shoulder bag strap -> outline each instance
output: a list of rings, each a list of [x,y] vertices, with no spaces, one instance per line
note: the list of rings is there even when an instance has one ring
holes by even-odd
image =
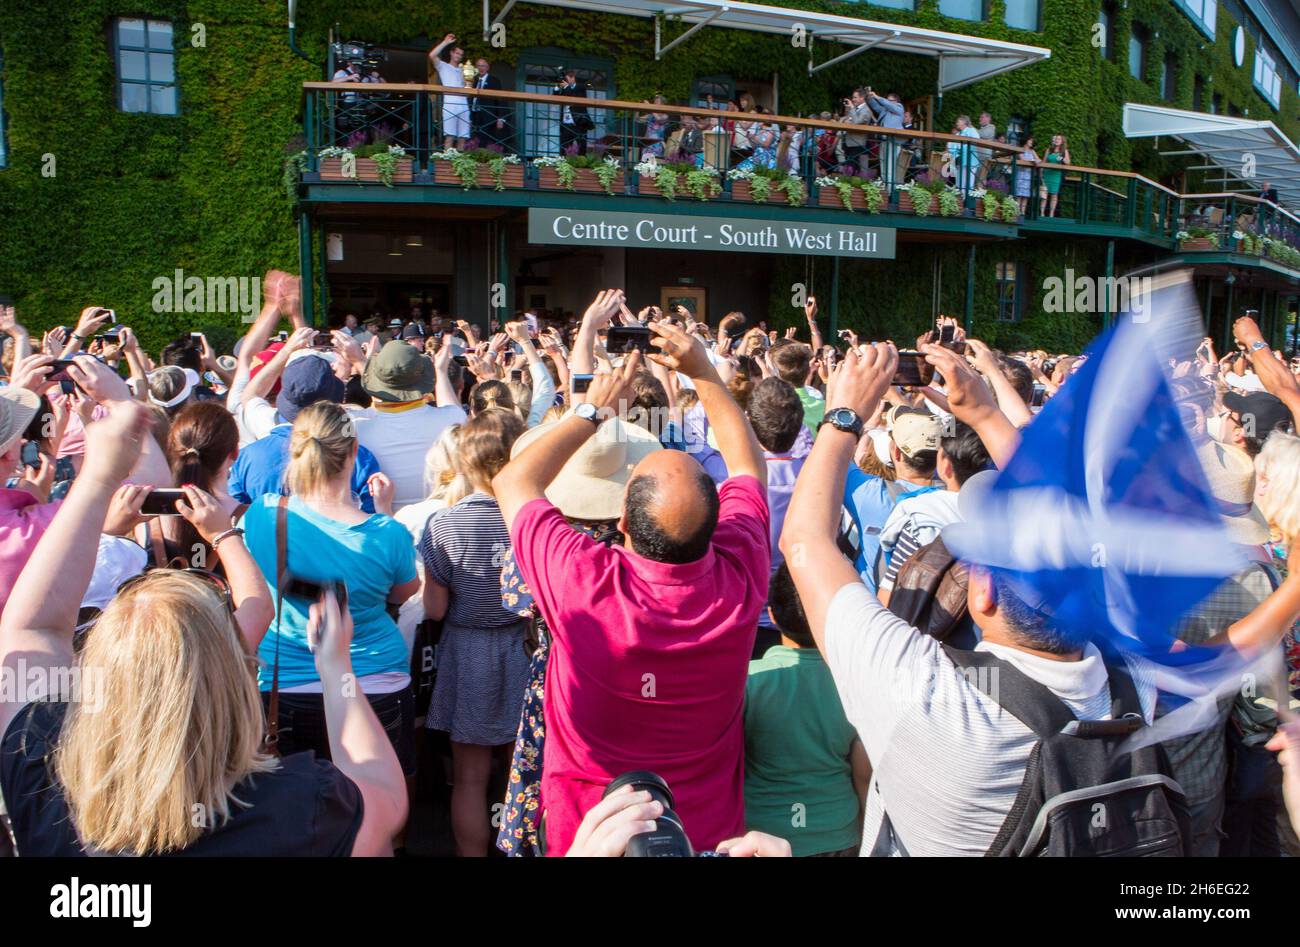
[[[1077,719],[1067,705],[1043,684],[1029,677],[1009,663],[986,651],[967,651],[944,644],[942,648],[957,667],[963,669],[987,669],[990,674],[989,686],[981,689],[996,703],[1019,720],[1042,741],[1060,732]]]
[[[269,749],[278,754],[278,720],[279,698],[278,683],[281,615],[283,600],[283,588],[287,572],[287,497],[281,495],[277,498],[276,519],[276,625],[272,682],[269,701],[267,743]]]

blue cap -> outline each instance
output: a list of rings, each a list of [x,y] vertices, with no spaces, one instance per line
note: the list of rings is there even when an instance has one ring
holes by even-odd
[[[281,379],[281,390],[276,401],[277,412],[287,421],[292,422],[301,409],[319,401],[343,403],[347,387],[334,375],[332,363],[312,353],[294,359],[286,366]]]

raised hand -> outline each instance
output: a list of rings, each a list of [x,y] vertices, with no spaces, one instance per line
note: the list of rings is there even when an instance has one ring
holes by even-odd
[[[593,301],[584,312],[583,321],[593,329],[597,330],[608,326],[613,314],[618,311],[624,302],[624,295],[621,289],[607,289],[599,292]]]
[[[650,340],[651,345],[660,351],[648,354],[649,359],[674,371],[679,371],[693,379],[717,377],[703,343],[699,338],[674,325],[660,322],[651,324],[650,330],[657,337]]]
[[[826,395],[826,408],[828,412],[836,408],[849,408],[862,418],[867,418],[872,414],[889,388],[898,364],[898,354],[892,343],[874,343],[850,350],[830,378]]]

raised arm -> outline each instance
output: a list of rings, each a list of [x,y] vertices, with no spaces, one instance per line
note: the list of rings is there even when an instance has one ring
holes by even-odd
[[[608,326],[614,313],[618,311],[623,302],[623,291],[618,289],[608,289],[600,292],[584,314],[570,359],[570,368],[572,372],[580,374],[590,374],[595,372],[595,347],[598,331]]]
[[[376,856],[392,854],[392,841],[405,824],[408,808],[405,780],[394,749],[363,691],[356,684],[350,651],[354,626],[348,609],[341,608],[332,591],[327,591],[320,601],[310,607],[307,631],[308,643],[314,653],[321,684],[332,762],[355,783],[363,799],[363,819],[352,849],[352,856]]]
[[[12,674],[30,674],[34,668],[69,670],[75,662],[72,643],[78,612],[95,567],[98,544],[93,540],[101,533],[112,498],[135,464],[144,441],[151,439],[149,410],[133,400],[110,402],[107,417],[87,427],[85,461],[72,487],[15,583],[0,619],[0,663]],[[22,704],[0,695],[0,732],[4,731]]]
[[[14,348],[13,357],[14,363],[31,354],[32,348],[30,336],[28,330],[17,320],[15,307],[11,305],[0,306],[0,334],[4,334],[13,339]]]
[[[805,303],[804,310],[810,333],[811,343],[815,357],[819,356],[823,347],[824,342],[817,321],[818,306],[815,296],[810,295]]]
[[[691,378],[709,423],[715,434],[719,449],[730,476],[751,475],[766,487],[766,460],[746,415],[734,399],[709,360],[702,341],[678,327],[663,322],[650,325],[652,336],[651,345],[658,348],[660,352],[647,356],[672,371],[679,371]]]
[[[1025,427],[1033,418],[1032,413],[1024,402],[1019,393],[1002,372],[996,356],[982,341],[975,339],[967,339],[975,367],[981,372],[993,389],[998,406],[1016,428]]]
[[[1020,433],[996,404],[990,389],[964,358],[937,344],[930,343],[919,347],[927,359],[943,376],[950,411],[958,419],[974,429],[994,462],[1000,468],[1004,468],[1019,445]]]
[[[1267,392],[1280,399],[1290,411],[1298,429],[1300,429],[1300,384],[1284,363],[1279,361],[1268,346],[1257,349],[1253,347],[1256,342],[1265,343],[1256,321],[1249,317],[1241,317],[1234,324],[1234,335],[1246,348],[1246,355]]]
[[[596,430],[596,424],[572,413],[507,464],[493,480],[493,490],[508,530],[512,529],[515,518],[524,505],[533,500],[544,497],[545,489],[558,475],[569,459]],[[597,408],[600,418],[615,416],[621,404],[626,403],[632,382],[640,363],[640,353],[634,350],[615,371],[594,377],[585,400]]]
[[[283,346],[255,377],[250,378],[242,393],[241,404],[247,404],[257,399],[266,399],[284,370],[289,360],[295,353],[308,347],[316,335],[316,330],[309,327],[300,327],[293,332]]]
[[[818,648],[825,654],[825,621],[830,602],[843,586],[861,581],[856,569],[838,548],[837,539],[847,473],[858,444],[857,435],[824,423],[818,430],[814,446],[799,475],[787,512],[779,546],[785,557]],[[845,407],[864,420],[874,414],[897,366],[897,353],[891,343],[877,343],[850,350],[832,375],[827,394],[827,414]]]

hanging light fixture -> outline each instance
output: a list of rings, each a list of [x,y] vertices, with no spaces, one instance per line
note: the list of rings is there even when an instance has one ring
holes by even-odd
[[[424,246],[423,242],[423,238],[421,234],[413,234],[406,237],[405,245],[408,247],[422,248]]]
[[[387,255],[392,256],[402,256],[403,252],[399,238],[396,236],[389,237],[389,246]]]

